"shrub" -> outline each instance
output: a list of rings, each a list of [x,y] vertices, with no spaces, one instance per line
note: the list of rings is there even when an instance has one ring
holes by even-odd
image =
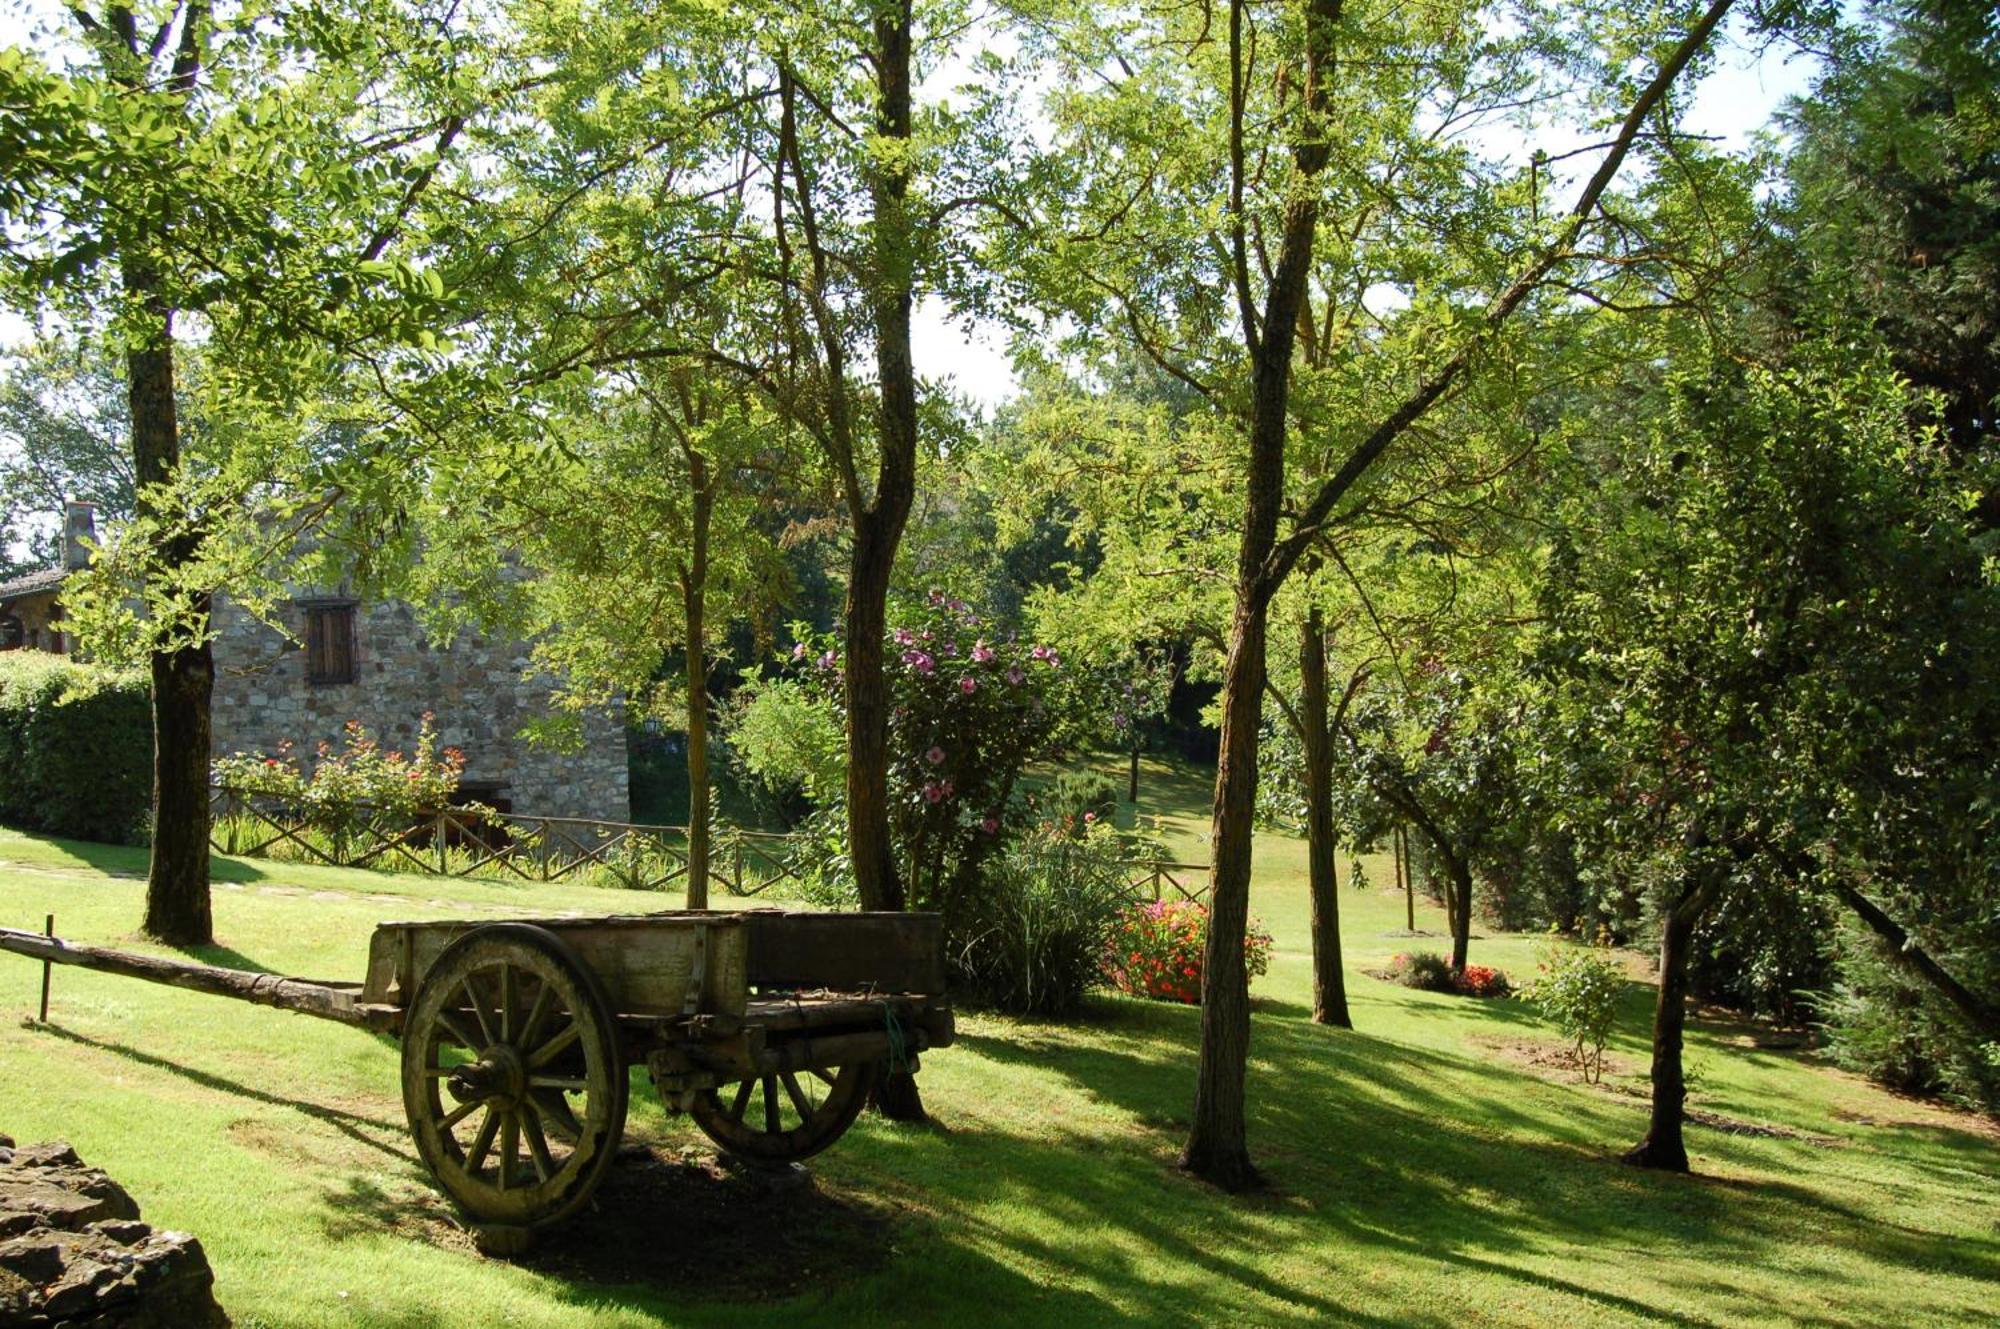
[[[1156,901],[1127,907],[1117,918],[1103,954],[1103,974],[1112,986],[1131,995],[1195,1004],[1199,1002],[1209,924],[1208,907],[1193,901]],[[1273,938],[1252,918],[1245,932],[1245,963],[1249,977],[1256,978],[1267,972]]]
[[[956,980],[968,990],[1015,1014],[1054,1016],[1073,1011],[1097,979],[1109,929],[1126,902],[1127,848],[1108,828],[1075,838],[1049,824],[1029,829],[990,861],[978,899],[967,902],[954,922],[951,952]]]
[[[1622,968],[1601,949],[1552,942],[1543,952],[1536,976],[1522,992],[1572,1045],[1569,1057],[1587,1083],[1601,1080],[1604,1048],[1615,1021],[1617,1004],[1626,981]]]
[[[2000,1113],[2000,1045],[1974,1036],[1958,1013],[1945,1005],[1932,990],[1897,965],[1879,939],[1850,924],[1839,936],[1840,981],[1822,1000],[1829,1054],[1840,1064],[1901,1092],[1938,1096],[1962,1106],[1992,1114]],[[1945,955],[1944,962],[1960,974],[1977,975],[2000,951],[1963,950]]]
[[[1383,977],[1403,986],[1420,990],[1438,992],[1457,991],[1453,972],[1446,957],[1435,952],[1416,951],[1393,955]]]
[[[1044,820],[1066,825],[1078,834],[1084,826],[1100,823],[1108,824],[1114,819],[1124,787],[1116,780],[1100,772],[1091,770],[1065,770],[1034,794],[1032,800],[1039,816]]]
[[[1485,998],[1503,997],[1509,995],[1511,988],[1509,981],[1503,972],[1489,966],[1469,965],[1452,976],[1452,990],[1464,995]]]
[[[1100,675],[1065,664],[1056,650],[1022,642],[963,603],[934,591],[922,603],[902,609],[884,644],[887,661],[890,827],[910,905],[954,915],[976,895],[985,863],[1005,846],[1008,831],[1023,821],[1018,785],[1025,766],[1105,730],[1114,712]],[[828,813],[838,805],[845,780],[822,759],[845,752],[835,741],[843,731],[843,660],[838,640],[794,624],[797,637],[787,675],[753,684],[751,698],[737,711],[730,739],[746,768],[768,781],[792,771],[805,774],[813,800]]]
[[[331,842],[331,857],[345,863],[376,818],[387,819],[397,830],[412,824],[421,813],[450,805],[464,767],[463,754],[453,747],[438,751],[432,714],[423,715],[413,752],[384,751],[357,720],[346,723],[340,750],[325,742],[317,747],[317,759],[309,771],[290,755],[290,744],[281,744],[277,755],[235,753],[213,761],[214,778],[220,786],[245,796],[267,798],[296,811]]]
[[[152,735],[149,685],[143,672],[114,670],[24,649],[0,654],[0,820],[25,828],[71,838],[131,844],[144,842],[151,798]]]

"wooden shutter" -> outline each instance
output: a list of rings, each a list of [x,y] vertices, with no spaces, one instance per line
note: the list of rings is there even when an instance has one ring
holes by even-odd
[[[354,605],[314,605],[307,608],[306,643],[309,682],[316,684],[341,684],[354,682],[356,677]]]

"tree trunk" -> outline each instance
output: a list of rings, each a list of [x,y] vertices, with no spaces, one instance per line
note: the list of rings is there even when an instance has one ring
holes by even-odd
[[[1258,1177],[1248,1155],[1245,1121],[1245,1079],[1250,1029],[1244,948],[1251,868],[1257,742],[1264,685],[1267,618],[1262,602],[1239,606],[1231,638],[1222,696],[1224,708],[1214,807],[1210,919],[1202,977],[1201,1040],[1193,1123],[1180,1166],[1230,1191],[1253,1186]]]
[[[1311,267],[1318,212],[1316,192],[1300,186],[1285,208],[1279,257],[1268,282],[1261,321],[1253,314],[1241,202],[1244,162],[1241,139],[1243,101],[1233,97],[1232,182],[1234,255],[1245,342],[1252,368],[1245,511],[1235,582],[1235,606],[1221,696],[1222,730],[1214,800],[1210,922],[1202,980],[1202,1034],[1193,1120],[1180,1166],[1227,1190],[1241,1190],[1258,1181],[1247,1148],[1245,1102],[1249,1015],[1244,953],[1257,780],[1257,746],[1267,665],[1268,608],[1278,584],[1269,573],[1284,496],[1284,469],[1293,351]],[[1324,114],[1340,0],[1312,0],[1300,90],[1305,114],[1293,161],[1293,174],[1308,182],[1324,167],[1329,152],[1318,119]],[[1235,88],[1243,77],[1242,0],[1230,7],[1230,48]]]
[[[1440,848],[1440,856],[1444,860],[1450,880],[1447,887],[1451,906],[1449,911],[1452,934],[1451,968],[1455,971],[1462,971],[1467,963],[1473,890],[1472,876],[1469,863],[1453,853]]]
[[[1342,1028],[1353,1028],[1344,990],[1332,801],[1332,750],[1324,628],[1320,609],[1315,605],[1300,626],[1301,722],[1304,755],[1309,853],[1310,922],[1313,948],[1313,1021]]]
[[[690,451],[689,458],[693,494],[692,545],[681,579],[686,632],[687,740],[686,768],[689,786],[686,907],[691,910],[708,909],[711,851],[711,794],[708,769],[708,701],[705,638],[705,596],[713,496],[701,454]]]
[[[1406,931],[1414,937],[1416,931],[1414,911],[1414,884],[1408,852],[1407,831],[1400,825],[1392,830],[1392,846],[1399,883],[1405,895],[1406,905]]]
[[[209,866],[210,703],[214,666],[209,643],[151,654],[154,733],[154,820],[143,931],[178,947],[213,943]]]
[[[1130,754],[1128,793],[1128,802],[1132,803],[1136,809],[1139,799],[1140,761],[1141,753],[1136,743]]]
[[[1709,892],[1704,886],[1689,882],[1663,918],[1651,1067],[1652,1101],[1648,1132],[1641,1143],[1623,1156],[1625,1162],[1648,1168],[1687,1172],[1689,1165],[1683,1139],[1683,1121],[1686,1092],[1683,1068],[1683,1050],[1689,952],[1694,930],[1706,908]]]
[[[848,604],[849,796],[850,846],[865,908],[900,909],[905,904],[890,839],[887,794],[887,697],[883,672],[886,598],[897,549],[914,497],[919,408],[910,332],[915,276],[912,228],[907,205],[911,160],[906,154],[884,154],[870,178],[874,272],[870,295],[880,400],[880,454],[875,497],[864,521],[858,513]],[[909,0],[878,6],[874,22],[874,65],[877,77],[877,131],[886,141],[908,143],[912,135],[912,6]],[[923,1121],[926,1113],[913,1075],[893,1070],[881,1078],[873,1094],[877,1109],[893,1120]]]
[[[213,679],[212,651],[206,639],[209,602],[204,595],[195,603],[195,621],[173,631],[174,643],[151,653],[154,754],[153,825],[144,931],[163,941],[182,946],[213,942],[209,866],[210,707]],[[153,557],[153,572],[168,573],[191,560],[198,551],[198,536],[186,529],[179,514],[160,510],[161,491],[175,480],[180,458],[175,395],[172,312],[155,295],[157,277],[145,264],[128,262],[122,271],[125,289],[146,311],[151,339],[133,344],[127,355],[128,389],[139,513],[163,523],[166,533]]]

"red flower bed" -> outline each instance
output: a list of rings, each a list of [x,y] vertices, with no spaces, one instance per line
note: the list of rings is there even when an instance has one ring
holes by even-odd
[[[1122,993],[1198,1005],[1209,920],[1207,907],[1191,901],[1158,901],[1137,905],[1121,913],[1113,925],[1102,967],[1106,981]],[[1248,925],[1245,942],[1245,963],[1250,978],[1266,973],[1273,939],[1253,918]]]

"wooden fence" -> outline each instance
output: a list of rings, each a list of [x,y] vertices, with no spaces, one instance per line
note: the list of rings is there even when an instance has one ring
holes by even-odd
[[[1159,861],[1142,861],[1134,865],[1134,875],[1127,886],[1136,902],[1179,901],[1203,902],[1209,891],[1210,865]]]
[[[212,791],[211,845],[218,853],[289,858],[335,866],[411,871],[437,875],[549,882],[569,880],[641,890],[665,890],[686,879],[689,867],[685,827],[446,808],[411,819],[365,807],[356,808],[353,821],[337,835],[281,801],[219,787]],[[738,896],[756,896],[795,874],[787,852],[790,836],[724,827],[712,837],[709,868],[710,887]]]
[[[638,890],[666,890],[685,882],[689,869],[685,827],[446,808],[411,819],[364,806],[355,810],[352,823],[336,835],[280,800],[219,787],[212,791],[211,846],[218,853],[451,876],[606,885]],[[797,875],[790,835],[719,827],[712,839],[709,869],[710,888],[736,897],[754,897]],[[1126,888],[1134,902],[1205,899],[1208,888],[1209,865],[1148,860],[1134,863]]]

